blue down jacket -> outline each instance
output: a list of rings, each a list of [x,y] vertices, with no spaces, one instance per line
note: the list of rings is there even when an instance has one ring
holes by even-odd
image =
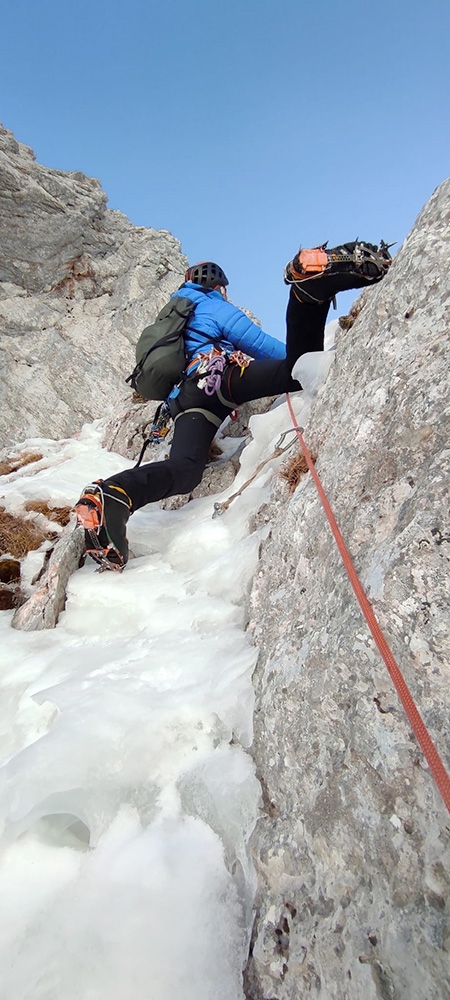
[[[187,281],[174,295],[186,297],[197,303],[194,313],[190,316],[185,335],[186,353],[191,360],[198,354],[207,352],[214,346],[230,351],[239,350],[256,359],[270,358],[283,360],[286,353],[285,346],[282,342],[270,336],[254,323],[239,309],[223,298],[219,291],[212,290],[205,293],[200,286]],[[205,339],[206,334],[211,340]]]

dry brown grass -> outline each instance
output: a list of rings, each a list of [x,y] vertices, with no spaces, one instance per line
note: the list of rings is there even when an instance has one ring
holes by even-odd
[[[149,402],[150,401],[140,394],[137,390],[133,390],[132,395],[132,403],[137,404],[144,404]]]
[[[208,462],[213,462],[222,457],[224,452],[222,450],[216,443],[214,439],[211,443],[208,454]]]
[[[294,492],[304,474],[308,472],[308,466],[305,458],[303,454],[299,452],[291,457],[287,463],[280,468],[279,476],[287,482],[290,494]],[[317,459],[317,454],[312,454],[312,461],[315,463]]]
[[[60,534],[47,528],[41,529],[32,514],[43,514],[48,521],[56,522],[63,526],[67,524],[70,518],[71,507],[55,508],[49,507],[46,501],[29,501],[26,505],[27,517],[19,516],[8,513],[4,508],[0,506],[0,610],[10,610],[21,605],[25,599],[20,586],[21,561],[29,551],[38,549],[45,540],[54,540]]]
[[[4,508],[0,506],[0,556],[6,554],[20,560],[25,557],[27,552],[39,548],[44,540],[53,540],[58,537],[59,533],[38,525],[33,517],[9,514]],[[35,500],[26,502],[25,509],[30,515],[41,514],[49,521],[64,526],[69,523],[72,508],[65,506],[60,508],[56,507],[50,507],[46,501]]]
[[[22,467],[42,459],[42,454],[36,453],[29,453],[25,452],[13,458],[9,458],[0,463],[0,476],[5,475],[16,471]]]
[[[345,331],[349,331],[352,327],[355,321],[364,307],[366,301],[360,297],[351,307],[350,312],[344,316],[340,316],[338,320],[340,328]]]
[[[9,587],[0,583],[0,610],[10,610],[21,605],[23,600],[23,596],[19,586]]]
[[[14,583],[20,580],[20,563],[17,559],[5,558],[0,558],[0,582],[6,584]]]
[[[37,549],[42,543],[47,535],[37,527],[33,521],[24,519],[8,513],[2,508],[0,508],[0,550],[1,554],[8,554],[16,558],[23,558],[29,551]]]
[[[41,513],[50,521],[56,522],[63,526],[67,525],[70,519],[71,508],[66,506],[61,508],[49,507],[46,501],[37,501],[28,501],[25,505],[25,509],[30,512]]]

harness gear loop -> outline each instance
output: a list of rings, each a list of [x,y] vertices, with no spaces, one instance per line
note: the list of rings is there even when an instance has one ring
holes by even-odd
[[[222,355],[224,353],[217,347],[213,347],[209,352],[200,352],[190,360],[186,367],[185,372],[188,377],[200,375],[206,372],[209,361],[214,358]]]
[[[384,635],[356,572],[354,565],[335,518],[309,451],[303,438],[301,429],[296,428],[296,432],[301,448],[317,489],[340,554],[362,612],[394,684],[414,733],[420,745],[448,811],[450,812],[450,778],[436,747],[422,719],[407,685]],[[295,424],[295,415],[289,394],[286,394],[288,407],[293,424]]]
[[[222,353],[213,353],[212,357],[199,365],[198,372],[202,376],[198,381],[198,388],[203,390],[207,396],[212,396],[220,387],[223,374],[226,362],[226,356]]]
[[[165,438],[169,432],[169,423],[171,419],[170,409],[166,401],[162,401],[155,412],[149,435],[144,441],[140,453],[138,460],[133,468],[138,468],[142,461],[148,445],[152,443],[157,444],[161,443]]]
[[[236,365],[240,368],[240,378],[244,373],[244,372],[249,365],[254,359],[241,351],[237,350],[230,354],[229,353],[228,359],[229,363]]]
[[[230,379],[235,366],[240,368],[240,378],[248,366],[254,359],[238,350],[231,352],[214,347],[207,353],[199,353],[189,362],[186,368],[186,374],[188,378],[196,378],[199,389],[205,390],[206,395],[211,396],[215,393],[225,405],[229,405],[229,401],[224,399],[220,392],[223,377],[225,373],[225,368],[230,367],[227,382],[230,398],[235,408],[237,406],[231,394]]]

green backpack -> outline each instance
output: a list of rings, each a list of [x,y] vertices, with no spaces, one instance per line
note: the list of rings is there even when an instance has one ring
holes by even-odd
[[[145,398],[152,400],[164,400],[179,381],[184,371],[186,360],[184,334],[189,318],[195,309],[197,303],[184,296],[174,296],[162,309],[153,323],[144,329],[136,345],[136,367],[126,381]]]

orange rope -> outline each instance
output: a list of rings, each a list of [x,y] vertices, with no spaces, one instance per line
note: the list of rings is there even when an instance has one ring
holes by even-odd
[[[334,516],[315,467],[301,432],[297,429],[297,436],[309,469],[312,475],[342,559],[357,599],[378,648],[390,674],[415,735],[420,745],[448,811],[450,812],[450,777],[415,704],[414,700],[390,648],[383,634],[374,612],[358,577],[352,560]],[[294,425],[296,420],[290,397],[287,393],[288,408]]]

